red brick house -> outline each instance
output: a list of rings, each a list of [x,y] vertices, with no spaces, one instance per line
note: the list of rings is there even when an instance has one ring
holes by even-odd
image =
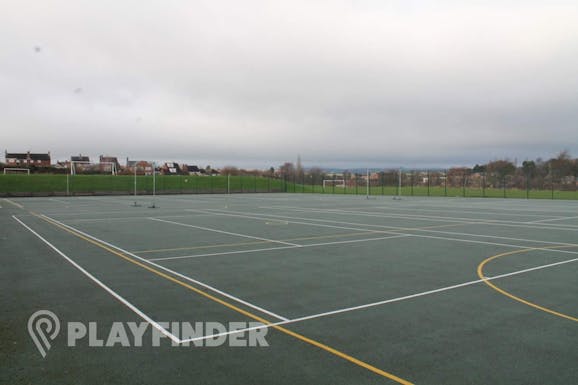
[[[33,166],[40,167],[51,167],[51,159],[50,152],[46,153],[32,153],[29,151],[25,153],[9,153],[5,150],[5,162],[7,167],[29,167]]]

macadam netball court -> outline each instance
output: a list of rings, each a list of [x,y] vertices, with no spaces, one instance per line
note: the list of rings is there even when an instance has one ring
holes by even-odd
[[[577,384],[578,378],[578,201],[457,198],[402,198],[282,193],[274,194],[156,196],[154,203],[149,196],[79,197],[0,199],[0,250],[2,261],[1,383],[109,383],[217,384],[222,383],[255,384]],[[69,348],[63,335],[55,339],[45,359],[40,356],[25,327],[31,314],[42,308],[56,313],[61,321],[96,322],[104,334],[113,322],[258,322],[266,327],[269,347],[174,347],[168,337],[160,347],[150,346],[145,337],[143,347],[91,347],[85,342]]]

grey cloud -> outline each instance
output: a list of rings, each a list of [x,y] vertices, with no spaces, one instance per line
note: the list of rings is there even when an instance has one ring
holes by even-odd
[[[259,1],[163,2],[22,1],[9,3],[0,17],[4,32],[0,37],[0,89],[2,142],[8,150],[51,150],[61,159],[78,152],[147,158],[184,160],[264,168],[301,155],[305,163],[325,165],[377,166],[474,164],[499,157],[521,158],[547,157],[564,148],[578,156],[578,144],[575,140],[578,104],[578,7],[571,1],[487,1],[481,2],[431,1],[303,1],[281,2]]]

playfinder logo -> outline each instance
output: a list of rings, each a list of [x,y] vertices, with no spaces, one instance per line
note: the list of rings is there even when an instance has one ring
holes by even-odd
[[[216,347],[226,345],[233,347],[269,347],[266,337],[269,328],[261,322],[230,322],[225,324],[218,322],[115,322],[104,325],[94,322],[86,322],[71,321],[66,323],[64,329],[67,347],[85,346],[97,348],[103,348],[119,346],[126,347],[139,347],[146,346],[159,347],[164,341],[174,347]],[[61,330],[61,323],[56,314],[48,310],[39,310],[31,315],[28,321],[28,331],[33,342],[44,359],[52,345],[51,343],[57,338]]]

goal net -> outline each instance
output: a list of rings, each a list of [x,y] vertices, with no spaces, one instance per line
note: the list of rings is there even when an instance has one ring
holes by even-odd
[[[6,174],[24,174],[29,175],[30,173],[30,169],[26,168],[4,168],[3,173]]]
[[[331,187],[335,186],[336,187],[345,188],[345,180],[343,179],[326,179],[324,180],[323,181],[323,189],[325,189],[327,187]]]
[[[81,161],[71,161],[70,164],[70,175],[93,174],[107,174],[116,175],[118,171],[115,162],[107,162],[93,163]]]

